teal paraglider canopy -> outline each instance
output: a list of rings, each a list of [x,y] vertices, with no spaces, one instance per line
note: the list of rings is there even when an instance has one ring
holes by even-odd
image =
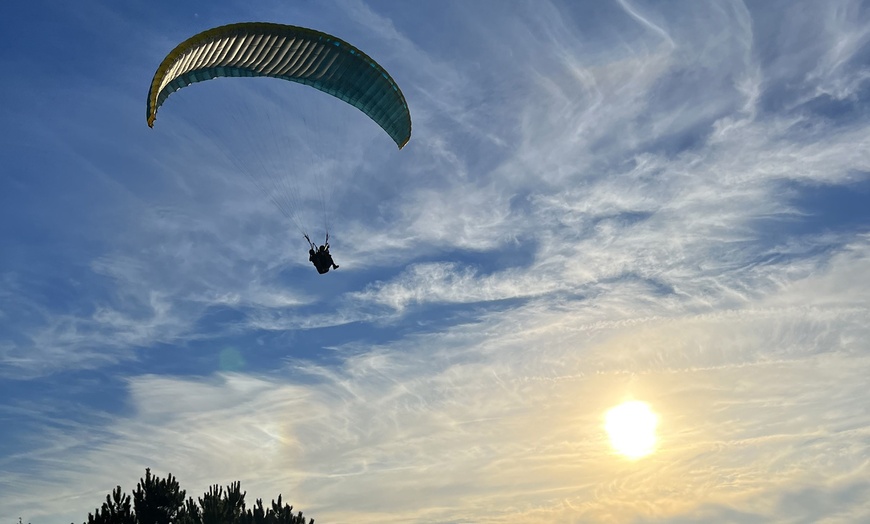
[[[393,139],[400,149],[410,140],[411,119],[405,98],[395,81],[377,62],[352,45],[334,36],[314,30],[295,26],[270,23],[251,22],[233,24],[209,29],[182,42],[165,57],[154,75],[147,99],[147,123],[153,127],[158,109],[172,93],[193,83],[220,77],[271,77],[308,85],[338,98],[358,108],[382,128]]]

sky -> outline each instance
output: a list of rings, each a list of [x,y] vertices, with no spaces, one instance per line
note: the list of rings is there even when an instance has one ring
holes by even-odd
[[[0,5],[0,95],[5,101],[0,127],[0,518],[7,522],[83,522],[117,484],[130,493],[147,467],[160,477],[171,473],[195,497],[212,485],[240,481],[249,501],[282,497],[319,523],[870,522],[870,119],[870,3],[855,1],[440,1],[80,1],[14,0]],[[363,113],[316,90],[278,80],[222,79],[196,84],[169,97],[151,130],[145,119],[147,89],[160,61],[177,43],[207,28],[240,21],[267,21],[316,28],[357,45],[390,72],[407,99],[413,123],[412,139],[402,151]],[[255,183],[265,172],[293,182],[302,195],[297,207],[318,242],[328,221],[333,255],[341,268],[319,276],[307,260],[307,243]],[[645,402],[659,417],[654,452],[631,461],[611,448],[604,426],[608,409],[630,400]],[[308,198],[326,190],[327,215]]]

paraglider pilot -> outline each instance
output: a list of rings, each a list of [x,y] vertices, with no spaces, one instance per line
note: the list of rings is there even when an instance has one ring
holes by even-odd
[[[319,249],[315,244],[314,245],[306,234],[305,237],[310,246],[309,253],[309,261],[313,263],[319,274],[326,274],[331,269],[338,269],[339,267],[334,261],[329,251],[328,234],[324,245],[319,246]]]

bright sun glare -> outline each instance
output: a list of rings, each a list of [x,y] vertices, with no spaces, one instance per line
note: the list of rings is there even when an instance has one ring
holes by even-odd
[[[655,431],[658,419],[646,403],[637,401],[628,401],[609,410],[606,415],[605,428],[610,439],[611,444],[615,451],[634,461],[649,454],[654,450],[655,442]]]

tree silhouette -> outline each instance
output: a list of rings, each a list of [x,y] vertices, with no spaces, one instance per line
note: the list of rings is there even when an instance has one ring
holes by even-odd
[[[166,479],[160,479],[150,474],[150,468],[146,468],[146,478],[141,479],[133,496],[135,514],[139,523],[158,524],[170,524],[174,522],[179,511],[184,503],[186,491],[180,489],[178,482],[170,473]]]
[[[88,524],[137,524],[137,520],[132,511],[130,500],[130,496],[122,493],[120,485],[111,494],[106,496],[106,502],[103,503],[101,508],[96,510],[94,514],[89,514],[88,520]]]
[[[93,514],[89,514],[87,524],[315,524],[312,518],[307,523],[301,511],[294,515],[292,506],[283,503],[281,495],[271,503],[271,507],[265,507],[261,498],[252,509],[246,509],[245,500],[246,492],[242,492],[238,480],[224,488],[216,484],[196,500],[189,496],[185,501],[186,491],[181,489],[177,480],[170,474],[164,479],[152,475],[148,467],[145,477],[140,479],[132,498],[123,492],[119,485]]]

